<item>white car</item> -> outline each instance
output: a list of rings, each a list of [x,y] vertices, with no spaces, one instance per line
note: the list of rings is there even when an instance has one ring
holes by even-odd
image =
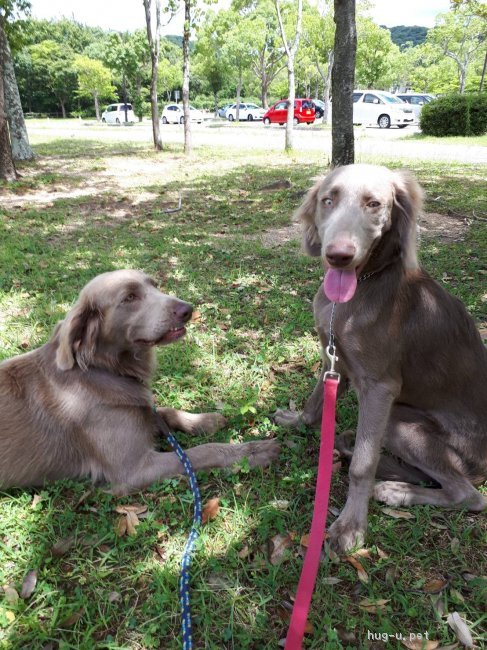
[[[174,123],[184,124],[184,113],[182,104],[168,104],[164,109],[162,113],[161,120],[163,124]],[[200,111],[191,106],[190,107],[190,121],[200,123],[203,121],[204,117]]]
[[[428,103],[432,101],[435,97],[429,94],[421,93],[398,93],[397,96],[405,102],[409,104],[413,111],[418,121],[419,119],[423,105]]]
[[[102,114],[101,119],[103,123],[112,124],[120,124],[126,122],[135,122],[136,118],[131,104],[118,103],[109,105]]]
[[[356,124],[373,125],[377,125],[381,128],[389,128],[393,126],[404,128],[415,121],[415,116],[411,106],[389,92],[378,90],[355,90],[353,93],[353,122]]]
[[[239,120],[245,120],[249,121],[258,120],[262,120],[264,115],[266,111],[260,107],[255,104],[249,103],[241,103],[239,106]],[[235,103],[230,106],[226,111],[226,116],[229,121],[233,121],[236,120],[236,112],[237,104]]]

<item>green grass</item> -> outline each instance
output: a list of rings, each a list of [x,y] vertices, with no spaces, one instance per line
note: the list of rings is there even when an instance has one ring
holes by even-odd
[[[478,146],[487,146],[487,133],[479,136],[448,136],[440,137],[423,135],[422,133],[416,133],[408,136],[408,139],[416,140],[427,143],[440,144],[444,144]]]
[[[309,532],[319,438],[316,432],[285,433],[273,424],[270,414],[293,399],[300,409],[316,380],[319,353],[310,304],[321,278],[319,263],[302,255],[297,242],[264,249],[260,237],[264,231],[286,226],[313,176],[323,172],[323,160],[317,154],[273,155],[270,163],[267,152],[199,150],[187,161],[176,146],[156,155],[144,145],[43,138],[36,148],[43,158],[23,170],[23,178],[12,187],[3,185],[4,207],[0,209],[0,360],[45,343],[85,282],[99,272],[126,267],[142,268],[167,290],[195,304],[202,315],[183,343],[161,349],[153,389],[158,403],[194,410],[219,408],[230,419],[228,428],[216,437],[225,442],[277,436],[283,441],[281,459],[271,468],[247,471],[246,467],[199,474],[203,500],[219,496],[221,507],[217,518],[204,528],[192,569],[192,597],[196,649],[272,650],[286,633],[288,604],[295,590],[302,562],[301,536]],[[180,557],[190,525],[192,501],[185,479],[167,481],[122,502],[146,504],[148,510],[134,537],[118,537],[115,532],[117,499],[97,488],[78,505],[87,483],[61,482],[36,492],[15,490],[0,495],[0,583],[20,589],[26,571],[37,569],[39,582],[29,601],[0,602],[0,649],[174,649],[180,648],[177,585]],[[447,611],[460,611],[479,643],[485,624],[485,529],[481,516],[423,507],[410,508],[414,520],[391,519],[373,502],[370,513],[367,543],[371,557],[361,559],[370,581],[362,585],[350,563],[333,558],[322,565],[309,617],[315,631],[306,639],[305,648],[340,650],[372,647],[366,633],[425,633],[444,644],[454,642],[454,634],[438,616],[424,587],[434,578],[449,581],[440,595]],[[421,257],[430,272],[463,300],[476,320],[485,319],[486,213],[480,166],[417,162],[413,168],[427,193],[427,210],[469,219],[463,241],[444,243],[423,237]],[[291,534],[292,544],[281,565],[269,563],[268,543],[276,534]],[[338,431],[356,426],[356,401],[350,394],[339,406]],[[342,508],[346,494],[346,470],[334,475],[331,507]],[[103,173],[120,164],[134,171],[135,182],[123,184]],[[359,609],[361,599],[388,599],[383,611],[372,613]],[[263,187],[281,178],[291,180],[291,188],[268,192]],[[181,191],[183,210],[169,215],[163,210],[174,206]],[[185,446],[205,441],[180,435]],[[325,576],[341,579],[336,585],[325,584]],[[354,640],[344,641],[346,631],[354,633]],[[402,647],[391,639],[385,648]],[[33,493],[42,499],[32,508]],[[379,161],[403,167],[398,161]],[[380,558],[377,547],[389,556]]]

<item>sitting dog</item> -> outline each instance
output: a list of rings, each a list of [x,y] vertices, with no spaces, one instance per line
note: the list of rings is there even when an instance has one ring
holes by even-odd
[[[314,299],[314,317],[323,349],[327,348],[332,304],[336,303],[334,330],[342,392],[349,382],[358,395],[359,417],[354,451],[347,452],[351,458],[348,496],[344,509],[330,529],[332,547],[343,552],[364,543],[369,496],[393,506],[427,504],[479,511],[486,507],[487,499],[474,487],[487,479],[487,352],[473,321],[461,302],[449,294],[418,265],[416,249],[416,218],[422,203],[422,190],[410,174],[370,165],[350,165],[335,169],[309,191],[297,214],[304,224],[304,246],[309,255],[321,257],[328,272]],[[301,413],[277,411],[276,422],[288,426],[312,425],[320,422],[323,397],[322,375]],[[346,448],[346,438],[338,436],[337,447]],[[375,476],[387,480],[374,486]]]
[[[41,485],[56,479],[90,477],[94,481],[109,481],[115,494],[125,494],[145,487],[156,481],[183,473],[183,468],[175,453],[161,453],[155,450],[156,422],[149,382],[155,369],[155,346],[174,342],[185,334],[185,325],[192,316],[192,305],[159,292],[150,278],[136,270],[120,270],[99,275],[86,285],[66,319],[58,324],[51,339],[41,348],[0,363],[0,486],[4,488]],[[235,444],[206,444],[192,448],[187,452],[195,470],[230,466],[245,457],[251,466],[266,465],[277,457],[279,448],[274,440]],[[170,427],[190,433],[213,433],[225,425],[225,418],[215,413],[191,414],[169,408],[158,408],[158,412]]]

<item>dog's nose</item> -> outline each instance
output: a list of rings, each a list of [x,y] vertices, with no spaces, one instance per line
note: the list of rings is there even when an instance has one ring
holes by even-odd
[[[342,242],[338,243],[332,243],[326,246],[325,253],[326,259],[331,266],[336,267],[345,267],[351,263],[356,253],[356,246],[351,242]]]
[[[191,318],[193,311],[193,306],[183,301],[179,301],[174,308],[174,313],[177,318],[183,322],[187,322]]]

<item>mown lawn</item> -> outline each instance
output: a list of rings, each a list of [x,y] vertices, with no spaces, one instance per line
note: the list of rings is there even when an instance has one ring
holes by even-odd
[[[303,256],[296,240],[283,241],[284,230],[314,176],[323,172],[323,161],[315,154],[285,156],[200,149],[187,161],[177,147],[155,155],[147,146],[90,141],[50,140],[46,137],[36,143],[39,160],[22,170],[23,176],[13,187],[0,186],[0,360],[43,344],[86,282],[98,272],[135,266],[152,275],[165,290],[193,303],[200,314],[184,341],[161,350],[153,389],[158,403],[193,410],[221,410],[230,424],[216,439],[231,442],[276,436],[282,441],[282,457],[273,467],[249,471],[247,467],[198,474],[203,500],[219,498],[219,512],[203,529],[192,568],[192,600],[196,649],[274,650],[286,633],[290,605],[302,566],[302,536],[309,532],[319,438],[316,431],[289,434],[275,426],[270,414],[292,402],[300,409],[319,373],[319,347],[314,332],[310,302],[320,282],[320,262]],[[180,556],[191,521],[192,501],[185,478],[158,484],[141,494],[119,500],[85,483],[66,482],[31,491],[15,490],[0,494],[0,580],[6,591],[0,606],[0,649],[176,649],[180,647],[177,584]],[[453,644],[457,638],[445,622],[447,612],[460,612],[481,648],[486,615],[485,517],[424,507],[409,508],[411,519],[393,518],[372,503],[366,553],[358,558],[368,576],[364,582],[350,563],[333,555],[323,562],[311,610],[306,649],[405,648],[392,635],[426,634],[441,645]],[[462,237],[435,239],[424,233],[421,242],[421,258],[431,273],[464,301],[477,322],[485,321],[487,214],[482,185],[486,168],[420,162],[411,166],[427,192],[427,211],[443,214],[446,226],[462,224]],[[135,536],[118,536],[116,505],[138,503],[148,507]],[[345,502],[347,478],[345,466],[333,478],[330,522]],[[355,426],[356,405],[352,394],[339,407],[338,432]],[[35,569],[38,581],[30,598],[16,600],[26,573]],[[179,438],[186,447],[204,441],[180,434]],[[181,192],[182,211],[164,212],[176,206]],[[274,545],[281,542],[285,552],[280,556]],[[400,160],[379,162],[401,167]]]

